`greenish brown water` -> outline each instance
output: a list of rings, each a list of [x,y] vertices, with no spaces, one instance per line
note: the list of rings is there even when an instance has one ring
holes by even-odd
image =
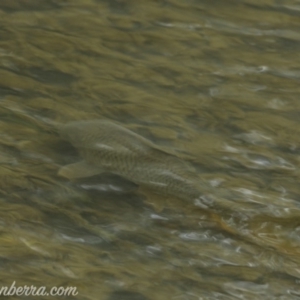
[[[299,173],[300,133],[299,110],[300,2],[295,0],[188,1],[78,0],[0,0],[0,286],[10,286],[14,280],[17,286],[77,286],[78,294],[70,299],[140,300],[259,299],[300,299],[300,204]],[[112,119],[191,163],[206,186],[214,187],[214,197],[229,210],[219,219],[193,203],[177,199],[138,194],[134,184],[125,179],[109,174],[73,181],[65,180],[56,175],[61,166],[78,161],[79,157],[74,149],[58,137],[52,125],[77,120],[101,119]],[[236,235],[221,226],[220,219],[240,234]]]

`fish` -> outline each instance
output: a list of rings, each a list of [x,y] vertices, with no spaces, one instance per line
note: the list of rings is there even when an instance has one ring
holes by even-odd
[[[58,170],[58,175],[70,180],[88,177],[107,172],[118,175],[134,183],[139,186],[139,193],[151,199],[144,204],[148,204],[156,211],[161,212],[164,207],[164,198],[173,200],[175,198],[187,201],[198,207],[201,211],[205,210],[207,217],[217,226],[231,235],[237,232],[221,219],[225,211],[224,207],[216,204],[213,197],[211,197],[212,189],[207,183],[201,181],[196,171],[188,162],[181,158],[171,151],[168,151],[158,146],[149,140],[118,123],[110,120],[103,119],[97,120],[79,121],[75,121],[64,124],[56,124],[56,130],[62,138],[70,143],[77,149],[82,160],[62,167]]]
[[[218,194],[222,202],[215,202],[218,197],[210,199],[210,195],[215,193],[216,189],[201,181],[195,169],[187,162],[174,153],[163,149],[142,136],[113,121],[102,119],[101,120],[75,121],[65,124],[59,124],[56,129],[62,138],[71,143],[78,151],[82,159],[81,161],[64,166],[59,169],[58,175],[70,179],[82,178],[100,174],[104,172],[109,172],[123,177],[162,196],[174,197],[190,201],[207,212],[210,219],[220,229],[230,235],[252,245],[258,246],[263,252],[266,246],[272,247],[282,255],[286,256],[286,248],[263,242],[250,233],[244,230],[242,226],[234,224],[233,215],[247,221],[249,217],[242,212],[235,213],[235,204],[232,200],[232,194],[226,190],[218,188]],[[230,207],[223,202],[224,198],[229,198]]]
[[[177,156],[173,153],[170,153],[154,144],[153,142],[115,122],[103,119],[104,120],[75,121],[59,126],[59,133],[61,137],[71,143],[78,151],[83,160],[64,166],[59,170],[58,175],[69,179],[73,179],[92,176],[107,172],[115,174],[125,178],[142,187],[164,196],[174,196],[186,200],[199,200],[208,189],[204,184],[201,184],[197,173],[190,164]],[[206,201],[202,199],[203,206],[207,205],[210,201]]]

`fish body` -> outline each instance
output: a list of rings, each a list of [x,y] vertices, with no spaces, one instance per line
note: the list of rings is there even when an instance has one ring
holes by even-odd
[[[59,131],[61,136],[72,144],[79,152],[83,159],[82,162],[63,167],[59,172],[60,175],[67,177],[84,177],[101,173],[102,172],[110,172],[122,176],[143,187],[148,188],[157,193],[168,195],[172,195],[184,199],[195,199],[202,195],[198,187],[199,181],[197,174],[190,165],[176,156],[162,150],[150,141],[130,130],[109,120],[92,120],[90,121],[76,121],[60,126]]]
[[[233,222],[233,210],[229,207],[214,201],[210,202],[205,201],[203,195],[211,194],[211,189],[206,185],[201,182],[193,168],[183,160],[172,154],[164,151],[148,140],[132,131],[127,129],[122,126],[107,120],[93,120],[91,121],[79,121],[71,122],[65,125],[59,125],[58,129],[61,136],[76,147],[84,161],[62,167],[59,171],[59,175],[71,178],[85,177],[98,174],[104,171],[120,175],[132,181],[137,184],[150,189],[157,193],[168,196],[174,196],[186,200],[200,200],[196,203],[203,208],[208,209],[212,221],[216,223],[220,228],[232,236],[239,237],[242,241],[257,245],[258,238],[247,233],[240,224],[241,231]],[[279,252],[286,256],[286,249],[282,249],[273,244],[272,245]],[[228,191],[223,189],[220,193],[230,199],[231,195]],[[249,218],[239,211],[239,215],[243,220]],[[230,224],[226,223],[226,218],[228,219]],[[267,247],[271,246],[267,243]]]

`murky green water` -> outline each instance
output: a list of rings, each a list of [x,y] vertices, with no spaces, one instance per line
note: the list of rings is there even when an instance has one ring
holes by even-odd
[[[255,299],[300,299],[300,223],[299,182],[300,124],[299,119],[300,3],[296,0],[199,1],[195,0],[146,1],[122,0],[0,0],[0,281],[1,287],[10,286],[15,281],[17,286],[76,286],[79,294],[72,299],[143,300]],[[71,146],[59,138],[52,125],[77,120],[87,120],[105,118],[117,121],[192,164],[205,185],[214,189],[214,196],[232,213],[217,216],[193,203],[177,199],[137,194],[135,184],[110,173],[71,182],[56,175],[59,167],[79,160],[79,156]],[[228,192],[226,198],[220,190]]]

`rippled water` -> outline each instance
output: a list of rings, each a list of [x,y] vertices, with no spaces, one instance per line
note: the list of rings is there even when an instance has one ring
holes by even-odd
[[[299,169],[300,137],[299,108],[300,0],[163,1],[103,0],[0,0],[0,229],[0,286],[10,286],[15,281],[17,286],[76,286],[79,294],[72,299],[139,300],[260,299],[300,299],[300,242]],[[59,167],[80,160],[77,152],[57,135],[52,125],[77,120],[87,120],[105,118],[117,121],[192,164],[204,184],[213,189],[215,198],[229,209],[218,217],[194,203],[168,197],[137,194],[135,184],[125,179],[109,174],[72,181],[62,179],[57,174]]]

